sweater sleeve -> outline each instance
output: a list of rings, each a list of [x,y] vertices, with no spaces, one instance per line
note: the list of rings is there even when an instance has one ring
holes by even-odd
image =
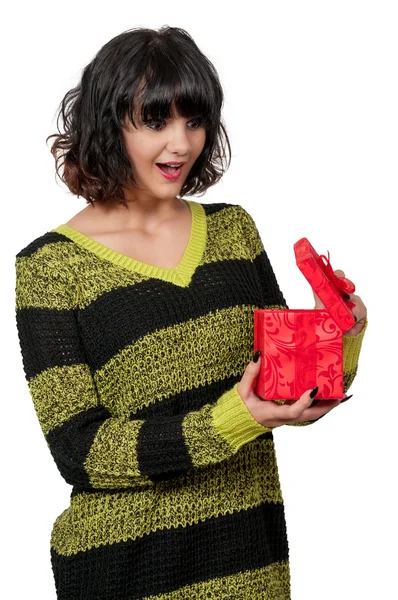
[[[250,259],[254,265],[258,277],[260,293],[258,306],[265,309],[270,309],[274,308],[281,309],[288,309],[285,299],[280,289],[273,269],[263,244],[260,234],[252,217],[243,207],[239,206],[240,214],[240,224],[242,229],[242,233],[250,256]]]
[[[261,237],[254,221],[250,214],[241,206],[242,215],[242,221],[244,229],[244,233],[250,249],[251,257],[256,269],[260,282],[262,292],[262,306],[265,308],[282,308],[289,309],[280,290],[273,270],[264,248]],[[343,364],[344,392],[347,392],[356,376],[358,368],[358,363],[363,339],[367,325],[367,321],[362,330],[355,336],[343,336]],[[288,424],[293,426],[302,425],[308,425],[314,423],[319,419],[315,421],[309,421]],[[282,399],[279,403],[283,404]]]
[[[19,254],[16,258],[16,323],[25,376],[40,425],[50,451],[61,474],[68,483],[82,489],[104,489],[141,487],[182,474],[191,469],[219,463],[235,454],[242,445],[271,430],[254,420],[237,391],[237,383],[214,401],[204,405],[201,409],[178,415],[165,417],[156,416],[139,420],[112,414],[101,403],[94,377],[86,360],[72,299],[74,282],[66,274],[66,269],[61,265],[56,269],[45,260]]]

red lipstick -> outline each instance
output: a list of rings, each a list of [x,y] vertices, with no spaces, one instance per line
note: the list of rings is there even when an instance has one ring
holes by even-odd
[[[182,171],[182,165],[177,169],[176,169],[172,167],[167,167],[166,165],[162,165],[162,167],[160,163],[157,163],[156,165],[159,171],[165,178],[169,180],[174,181],[178,179]]]

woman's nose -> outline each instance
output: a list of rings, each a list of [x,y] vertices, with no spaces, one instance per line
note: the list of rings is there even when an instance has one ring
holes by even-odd
[[[168,129],[169,136],[168,137],[167,148],[172,152],[176,152],[181,155],[188,153],[191,147],[191,142],[189,136],[189,132],[187,129],[187,127],[185,120],[182,124],[177,122],[169,126]]]

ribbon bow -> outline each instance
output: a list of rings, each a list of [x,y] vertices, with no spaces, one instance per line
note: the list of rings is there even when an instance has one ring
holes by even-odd
[[[332,267],[330,263],[330,255],[328,250],[328,257],[320,255],[321,262],[321,266],[325,274],[330,278],[340,292],[341,292],[346,303],[349,308],[352,308],[356,306],[353,302],[346,298],[345,298],[344,294],[352,294],[355,290],[355,284],[348,279],[344,277],[338,277],[334,272]]]

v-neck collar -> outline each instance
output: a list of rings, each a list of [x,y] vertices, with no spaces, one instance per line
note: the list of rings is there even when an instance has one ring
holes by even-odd
[[[207,223],[205,210],[200,203],[184,199],[190,208],[192,217],[190,238],[182,258],[177,266],[173,269],[160,267],[139,261],[116,251],[106,246],[70,227],[66,224],[62,224],[50,231],[62,234],[77,244],[92,252],[102,259],[109,261],[118,266],[148,277],[153,277],[183,287],[188,286],[196,269],[199,264],[204,252],[207,238]]]

